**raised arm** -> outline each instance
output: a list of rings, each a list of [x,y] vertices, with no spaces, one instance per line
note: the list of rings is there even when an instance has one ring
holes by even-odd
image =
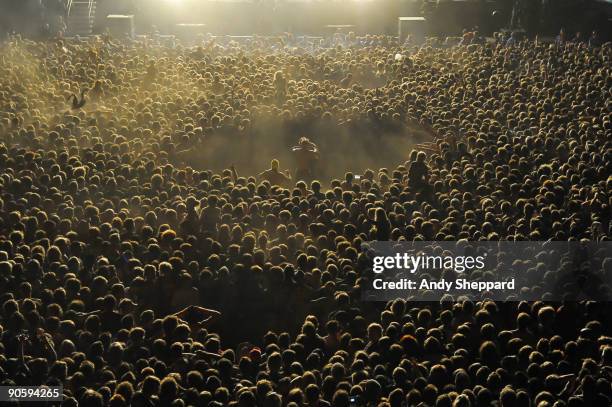
[[[202,325],[207,324],[217,319],[221,314],[219,311],[198,306],[194,305],[191,305],[172,315],[176,315],[179,319],[183,319],[187,318],[188,314],[192,313],[197,316],[203,318],[196,323]]]
[[[232,173],[232,179],[234,183],[235,184],[236,184],[238,179],[238,175],[234,165],[233,163],[230,168]]]

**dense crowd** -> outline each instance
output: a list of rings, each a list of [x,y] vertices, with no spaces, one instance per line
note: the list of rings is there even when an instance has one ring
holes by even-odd
[[[610,240],[612,109],[611,48],[579,42],[542,43],[525,41],[447,45],[434,41],[420,48],[399,47],[390,38],[373,36],[326,47],[289,38],[255,38],[247,43],[207,40],[197,47],[163,44],[154,39],[124,44],[108,38],[35,42],[14,38],[0,47],[0,385],[64,385],[64,406],[379,406],[607,406],[612,402],[612,341],[607,303],[461,301],[418,304],[398,299],[385,304],[361,301],[360,288],[367,268],[359,244],[369,240]],[[317,144],[321,156],[311,179],[286,175],[280,168],[294,169],[290,147],[305,135]],[[364,166],[341,175],[337,172],[353,158]],[[600,263],[603,274],[612,277],[612,258]],[[391,139],[397,154],[379,149]]]

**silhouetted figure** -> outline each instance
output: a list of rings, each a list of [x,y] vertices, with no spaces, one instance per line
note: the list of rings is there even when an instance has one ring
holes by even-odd
[[[352,73],[348,73],[345,78],[343,78],[340,82],[340,86],[344,88],[346,88],[350,87],[352,83],[353,77]]]
[[[293,147],[292,151],[296,159],[296,180],[309,180],[314,177],[315,167],[319,159],[319,154],[317,146],[306,137],[302,137],[299,141],[298,145]]]
[[[283,173],[279,169],[279,162],[276,158],[271,161],[271,166],[269,170],[264,171],[258,175],[259,179],[269,181],[273,185],[277,185],[287,187],[291,180],[291,176],[286,169]]]
[[[104,96],[104,92],[102,86],[102,81],[97,79],[90,93],[92,101],[98,101]]]
[[[422,192],[429,187],[429,168],[425,161],[426,159],[426,154],[423,152],[419,152],[417,155],[416,160],[412,161],[408,170],[408,187],[415,192]]]
[[[80,98],[76,96],[77,95],[73,93],[68,97],[68,101],[72,100],[71,109],[73,110],[77,110],[83,107],[86,103],[85,94],[87,93],[87,89],[83,89],[80,94]]]
[[[285,101],[287,89],[287,81],[282,71],[277,71],[274,75],[274,80],[275,96],[277,105],[282,105]]]

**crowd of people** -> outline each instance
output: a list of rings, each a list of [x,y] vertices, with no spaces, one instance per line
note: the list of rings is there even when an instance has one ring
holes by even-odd
[[[30,38],[45,39],[64,33],[66,30],[66,22],[69,4],[68,0],[0,0],[0,41],[4,41],[7,35],[14,34],[19,34]]]
[[[13,38],[0,47],[0,385],[63,385],[63,406],[274,406],[342,407],[355,406],[606,406],[612,403],[612,339],[606,302],[495,302],[485,299],[414,303],[399,299],[386,303],[363,302],[360,294],[367,265],[359,247],[368,240],[609,240],[612,176],[612,70],[610,46],[565,41],[554,44],[530,41],[444,45],[437,41],[406,49],[387,37],[370,36],[343,46],[295,45],[291,38],[255,38],[247,43],[205,41],[198,47],[169,46],[153,39],[128,44],[108,38],[38,42]],[[314,171],[296,171],[293,144],[318,154]],[[603,276],[612,277],[610,256],[599,264]]]

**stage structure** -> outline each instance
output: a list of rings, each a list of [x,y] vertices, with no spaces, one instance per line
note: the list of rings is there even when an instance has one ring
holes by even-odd
[[[124,37],[134,38],[135,36],[134,15],[111,15],[113,14],[107,16],[107,25],[108,31],[112,36],[120,38],[126,38]]]
[[[192,36],[202,30],[214,35],[275,35],[288,32],[298,35],[318,36],[338,32],[329,27],[346,27],[338,31],[352,31],[358,35],[375,34],[398,35],[398,17],[425,17],[424,25],[427,36],[458,36],[465,30],[478,29],[481,34],[489,35],[511,25],[514,2],[506,0],[355,0],[255,0],[108,0],[86,1],[73,2],[91,11],[87,15],[95,15],[94,33],[102,33],[107,29],[107,15],[133,15],[135,30],[138,34],[157,34],[183,36],[188,33]],[[567,32],[584,31],[584,27],[598,30],[605,39],[610,30],[610,23],[608,19],[612,17],[612,3],[601,1],[590,2],[586,11],[582,2],[571,1],[546,6],[552,9],[540,9],[537,27],[531,29],[553,36],[562,25]],[[539,3],[535,0],[526,4]]]
[[[398,36],[400,43],[403,43],[407,37],[410,37],[411,42],[418,44],[424,42],[426,35],[426,19],[423,17],[414,16],[412,17],[398,17]]]

